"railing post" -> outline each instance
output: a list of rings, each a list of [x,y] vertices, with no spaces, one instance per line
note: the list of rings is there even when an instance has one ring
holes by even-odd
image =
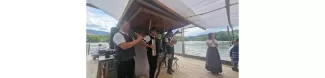
[[[88,43],[87,50],[87,55],[91,54],[89,53],[90,49],[90,43]]]
[[[185,42],[184,44],[185,41],[184,32],[185,34],[184,29],[183,27],[182,29],[182,55],[185,55]]]

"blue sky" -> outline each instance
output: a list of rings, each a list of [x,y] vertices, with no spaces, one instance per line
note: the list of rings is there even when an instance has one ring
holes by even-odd
[[[87,7],[87,29],[102,31],[109,32],[111,27],[115,27],[118,21],[117,21],[106,13],[98,9],[93,8],[91,7]],[[203,34],[206,34],[212,32],[222,31],[226,31],[226,28],[211,28],[204,30],[197,27],[193,27],[195,28],[189,28],[184,30],[186,31],[184,35],[187,36],[195,36]],[[237,29],[239,28],[235,28],[233,29]]]
[[[111,27],[115,27],[117,23],[117,21],[113,18],[104,12],[98,9],[93,8],[91,7],[87,7],[87,29],[96,30],[109,32]]]

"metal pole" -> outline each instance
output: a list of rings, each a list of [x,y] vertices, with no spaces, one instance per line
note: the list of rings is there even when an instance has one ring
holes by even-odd
[[[184,35],[185,31],[184,33],[184,26],[182,29],[182,54],[185,55],[185,42],[184,44],[185,40]]]
[[[228,38],[230,38],[229,26],[227,26],[227,28]],[[233,41],[229,41],[231,47],[232,43],[231,42]]]
[[[232,33],[232,39],[234,42],[234,31],[232,26],[230,26]]]
[[[230,18],[230,1],[229,0],[225,0],[226,10],[227,15],[228,23],[232,30],[232,33],[233,37],[232,41],[234,41],[233,27],[232,26]]]
[[[150,18],[149,27],[149,31],[151,27],[151,20]]]
[[[89,50],[90,52],[90,43],[88,43],[88,47],[86,48],[88,48],[87,52],[88,56],[90,54]]]

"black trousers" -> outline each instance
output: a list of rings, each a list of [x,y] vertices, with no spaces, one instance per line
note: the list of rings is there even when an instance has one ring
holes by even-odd
[[[172,69],[172,65],[174,56],[174,47],[167,47],[167,54],[171,55],[171,58],[168,59],[168,65],[167,66],[168,70]]]
[[[239,59],[235,57],[236,58],[232,58],[233,68],[237,68],[238,66],[238,61]]]
[[[174,56],[174,52],[168,53],[171,55],[171,58],[168,59],[168,70],[172,69],[172,65]]]
[[[135,76],[134,71],[135,73],[134,69],[135,71],[135,63],[134,59],[130,59],[132,60],[122,61],[118,63],[117,64],[117,78],[134,78]]]
[[[154,78],[156,69],[157,68],[157,64],[158,52],[156,56],[152,56],[152,53],[150,49],[149,51],[148,49],[147,54],[149,65],[149,72],[150,78]]]

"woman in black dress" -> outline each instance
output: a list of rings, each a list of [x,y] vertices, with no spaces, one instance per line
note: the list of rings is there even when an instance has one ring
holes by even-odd
[[[206,40],[206,43],[208,47],[206,55],[206,68],[207,70],[212,72],[213,73],[218,74],[222,72],[222,66],[219,53],[217,46],[218,48],[217,40],[214,39],[214,35],[213,33],[209,33],[208,36],[208,40]]]

